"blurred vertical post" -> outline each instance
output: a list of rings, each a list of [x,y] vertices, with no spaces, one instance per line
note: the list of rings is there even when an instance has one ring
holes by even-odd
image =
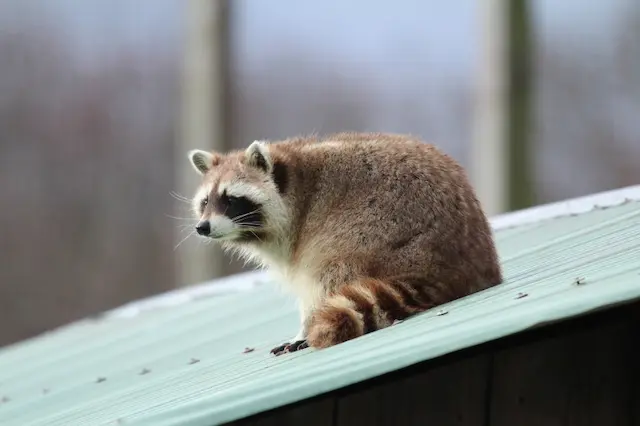
[[[532,37],[530,11],[530,5],[528,0],[510,0],[508,10],[508,59],[508,103],[509,119],[507,123],[507,137],[509,144],[509,153],[508,176],[509,187],[508,198],[508,209],[513,210],[520,209],[532,206],[535,202],[534,187],[532,176],[532,156],[531,147],[532,125]]]
[[[534,202],[530,163],[531,105],[531,36],[528,0],[480,0],[480,25],[481,35],[477,92],[476,91],[474,134],[471,150],[471,175],[479,197],[489,215],[531,206]]]
[[[199,182],[199,177],[188,162],[186,155],[187,151],[194,148],[223,151],[228,149],[227,121],[228,41],[228,0],[190,0],[184,4],[187,9],[186,30],[182,76],[182,100],[180,134],[178,140],[177,164],[179,189],[182,194],[189,195],[193,194]],[[217,246],[201,244],[192,236],[176,250],[178,275],[177,284],[182,286],[200,282],[224,275],[224,255]]]
[[[505,124],[507,119],[506,92],[506,59],[505,55],[506,27],[506,12],[508,0],[479,0],[480,38],[478,78],[475,96],[473,137],[470,155],[471,160],[470,173],[480,199],[487,214],[492,215],[505,211],[507,207],[507,176],[506,163],[507,144],[505,132]]]

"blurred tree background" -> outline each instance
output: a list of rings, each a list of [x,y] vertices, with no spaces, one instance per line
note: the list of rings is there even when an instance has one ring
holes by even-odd
[[[0,344],[7,344],[79,318],[174,287],[180,221],[169,216],[187,216],[185,206],[169,195],[175,188],[176,169],[185,159],[175,152],[180,109],[180,72],[183,53],[184,3],[179,0],[94,0],[83,2],[68,0],[0,0],[0,230]],[[232,145],[240,148],[256,138],[279,138],[302,133],[350,130],[412,133],[434,142],[468,166],[474,89],[475,13],[473,2],[397,1],[392,9],[387,2],[355,1],[348,6],[337,0],[304,5],[291,0],[268,2],[241,0],[233,3],[230,21],[230,136]],[[532,1],[533,57],[532,61],[533,123],[529,136],[536,202],[540,203],[640,183],[640,4],[633,0],[617,0],[588,6],[583,1]]]

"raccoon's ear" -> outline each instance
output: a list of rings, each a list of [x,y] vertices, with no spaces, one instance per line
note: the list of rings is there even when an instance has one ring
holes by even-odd
[[[264,141],[254,141],[245,151],[245,157],[246,163],[250,166],[258,168],[262,170],[267,173],[271,173],[273,169],[273,163],[270,156],[267,145]]]
[[[213,153],[201,150],[195,150],[188,151],[188,157],[192,165],[197,172],[202,175],[206,174],[210,169],[218,163],[219,159],[217,155]]]

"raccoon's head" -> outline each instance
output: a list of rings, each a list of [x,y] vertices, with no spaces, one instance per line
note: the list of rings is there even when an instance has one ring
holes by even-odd
[[[269,147],[264,141],[254,141],[244,152],[235,152],[225,155],[198,150],[189,151],[188,156],[194,168],[204,178],[193,200],[193,208],[198,220],[195,230],[199,235],[223,242],[236,243],[258,243],[269,241],[283,233],[288,220],[288,213],[276,178],[278,171],[269,152]]]

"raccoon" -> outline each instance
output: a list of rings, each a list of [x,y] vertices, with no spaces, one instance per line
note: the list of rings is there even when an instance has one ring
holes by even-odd
[[[255,141],[246,149],[224,154],[199,150],[189,152],[190,163],[202,177],[202,183],[193,199],[193,207],[198,220],[195,230],[200,236],[216,240],[225,248],[239,253],[242,257],[281,274],[282,282],[299,299],[300,329],[292,339],[272,349],[275,355],[311,347],[327,348],[385,327],[431,308],[501,283],[502,274],[490,226],[464,170],[455,160],[432,145],[408,135],[361,133],[340,133],[323,137],[300,137],[271,142]]]

